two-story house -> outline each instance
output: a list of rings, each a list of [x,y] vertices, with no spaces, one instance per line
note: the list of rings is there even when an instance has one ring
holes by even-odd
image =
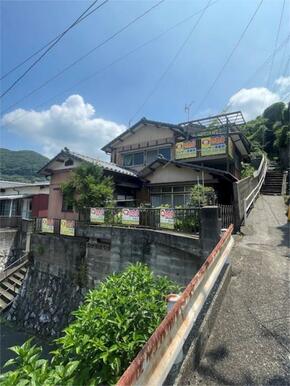
[[[232,202],[233,196],[233,183],[240,178],[241,161],[249,159],[250,144],[240,130],[239,126],[245,123],[242,113],[238,112],[177,124],[173,124],[149,120],[143,118],[135,124],[102,148],[111,157],[111,162],[105,162],[72,152],[67,149],[62,151],[40,170],[39,174],[51,177],[48,213],[48,217],[57,218],[76,219],[79,215],[71,208],[67,207],[65,199],[61,192],[61,184],[68,179],[72,170],[82,162],[90,162],[95,163],[103,167],[104,173],[113,177],[115,184],[115,200],[117,206],[137,206],[141,204],[148,204],[154,207],[166,204],[172,206],[186,206],[189,202],[192,185],[201,184],[214,187],[220,203],[228,204]]]
[[[189,199],[191,187],[195,184],[200,183],[214,187],[221,202],[230,203],[232,198],[232,183],[240,178],[241,166],[241,161],[249,159],[250,144],[238,127],[246,123],[240,111],[178,124],[172,124],[154,121],[143,118],[138,122],[102,148],[111,157],[111,161],[122,167],[134,170],[143,181],[142,199],[156,206],[167,204],[172,206],[181,205],[186,205]]]

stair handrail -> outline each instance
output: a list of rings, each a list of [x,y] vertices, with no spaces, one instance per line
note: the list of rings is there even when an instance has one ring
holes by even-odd
[[[255,176],[253,177],[258,178],[258,182],[256,186],[244,200],[244,225],[246,225],[246,223],[247,213],[252,204],[255,200],[260,191],[261,188],[264,182],[267,170],[267,165],[268,163],[266,158],[264,154],[263,156],[260,165]]]
[[[16,268],[23,263],[28,262],[28,253],[26,253],[18,259],[16,260],[8,266],[1,272],[0,273],[0,282],[2,281],[12,274],[13,274],[14,271],[9,272],[12,268]]]
[[[281,191],[281,195],[283,195],[281,196],[286,195],[287,191],[287,182],[288,172],[287,170],[283,172],[283,177]]]

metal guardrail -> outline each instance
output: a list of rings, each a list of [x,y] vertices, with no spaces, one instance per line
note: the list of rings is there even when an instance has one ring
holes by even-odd
[[[246,223],[247,215],[248,211],[257,197],[264,182],[267,170],[267,160],[264,154],[258,170],[254,173],[254,178],[257,179],[256,184],[254,188],[247,197],[243,200],[244,220],[244,225],[246,225]]]
[[[25,266],[28,262],[28,255],[27,253],[23,255],[23,256],[16,260],[8,266],[1,272],[0,273],[0,282],[1,282],[5,279],[11,275],[17,270],[18,270],[20,266]]]
[[[166,229],[171,230],[168,228],[164,228],[160,223],[160,212],[163,208],[139,208],[139,224],[130,225],[130,224],[122,224],[122,208],[104,208],[105,212],[103,224],[98,224],[101,225],[107,225],[129,227],[136,227],[154,229]],[[201,208],[197,207],[192,207],[190,208],[174,208],[175,216],[174,227],[174,231],[192,234],[198,234],[200,230],[200,212]],[[222,224],[222,228],[227,228],[234,220],[234,213],[232,205],[219,205],[219,214]],[[85,219],[81,221],[75,221],[75,234],[78,235],[78,229],[84,226],[97,225],[90,222],[89,212],[87,212],[83,215]],[[53,234],[60,235],[60,229],[61,219],[49,219],[53,221]],[[35,232],[42,233],[42,218],[35,218]]]
[[[181,295],[172,309],[167,315],[142,349],[118,381],[117,386],[135,386],[162,385],[176,360],[182,351],[183,345],[189,334],[207,298],[227,260],[228,256],[233,244],[233,240],[231,236],[233,229],[232,224],[223,235],[221,239],[192,280]]]
[[[287,194],[287,185],[288,171],[284,171],[283,174],[282,186],[281,193],[282,196]]]

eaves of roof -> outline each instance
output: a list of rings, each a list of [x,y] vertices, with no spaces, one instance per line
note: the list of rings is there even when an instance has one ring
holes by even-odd
[[[166,127],[178,133],[179,134],[183,135],[183,131],[181,127],[179,127],[179,125],[169,123],[158,121],[149,120],[144,117],[141,119],[132,126],[126,130],[107,144],[103,147],[100,149],[106,152],[108,152],[111,150],[111,146],[116,142],[121,140],[124,136],[131,132],[132,134],[136,128],[141,125],[150,125]]]
[[[189,168],[193,170],[199,170],[199,171],[203,170],[215,175],[218,175],[232,182],[238,181],[238,180],[235,176],[230,173],[226,171],[221,170],[209,167],[202,166],[200,165],[181,162],[177,161],[172,161],[174,160],[169,161],[161,158],[154,161],[149,165],[148,165],[138,173],[139,177],[144,178],[153,172],[161,166],[168,164],[170,164],[174,165],[178,167],[184,167]]]

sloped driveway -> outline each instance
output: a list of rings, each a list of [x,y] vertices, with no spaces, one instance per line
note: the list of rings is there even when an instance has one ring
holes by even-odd
[[[252,385],[290,385],[290,305],[289,300],[290,286],[289,263],[289,226],[282,197],[278,196],[260,196],[249,216],[247,226],[243,228],[244,237],[236,236],[235,245],[231,257],[233,276],[216,321],[203,358],[197,370],[183,376],[182,385],[235,385],[239,386]]]

